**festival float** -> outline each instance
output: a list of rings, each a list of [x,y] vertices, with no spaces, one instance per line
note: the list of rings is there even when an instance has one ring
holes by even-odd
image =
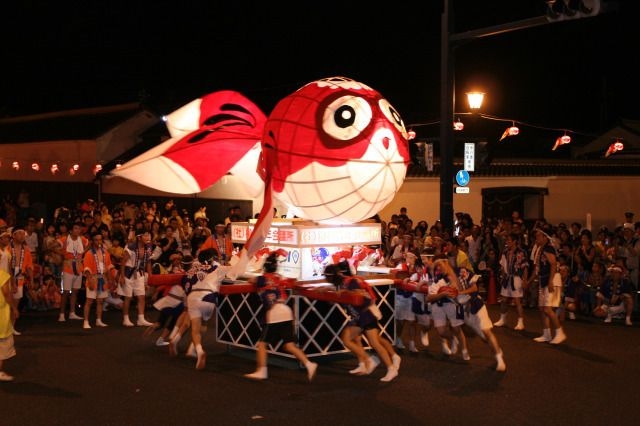
[[[202,191],[229,173],[240,176],[250,192],[258,194],[262,191],[264,202],[257,221],[250,223],[232,223],[231,232],[233,242],[242,246],[229,277],[232,284],[224,285],[217,313],[217,340],[233,346],[254,348],[260,334],[258,315],[260,306],[245,282],[252,276],[261,272],[261,259],[270,250],[284,251],[278,270],[283,276],[296,280],[288,301],[295,313],[299,345],[309,357],[346,351],[338,336],[347,319],[339,298],[327,300],[331,293],[313,291],[319,287],[327,287],[321,272],[328,263],[349,260],[354,270],[361,272],[374,263],[375,251],[371,247],[381,245],[381,227],[372,218],[391,201],[403,183],[409,161],[408,134],[399,113],[381,94],[364,84],[345,77],[333,77],[309,83],[280,101],[268,117],[255,104],[238,92],[221,90],[195,100],[167,116],[166,121],[171,138],[115,170],[113,174],[167,192],[187,194]],[[374,287],[383,317],[380,321],[382,331],[394,342],[394,282],[383,269],[365,279]],[[274,199],[288,207],[289,221],[273,220]],[[289,356],[275,348],[270,348],[274,354]],[[244,291],[231,291],[240,285]]]

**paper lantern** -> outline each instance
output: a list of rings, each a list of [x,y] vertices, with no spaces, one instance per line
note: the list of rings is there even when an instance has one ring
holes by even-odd
[[[363,84],[342,77],[310,83],[279,102],[267,121],[263,138],[263,167],[271,171],[273,195],[290,208],[297,216],[326,224],[346,224],[358,222],[374,215],[390,202],[404,181],[409,157],[406,129],[397,111],[378,92]]]
[[[608,157],[613,154],[624,149],[624,145],[620,140],[616,140],[615,142],[610,145],[605,154],[605,158]]]
[[[563,145],[568,144],[571,142],[571,137],[568,135],[566,134],[562,136],[557,138],[553,148],[552,147],[552,151],[555,151],[559,146]]]
[[[326,224],[350,224],[366,219],[376,214],[390,202],[403,183],[409,161],[408,134],[399,113],[378,92],[359,82],[343,77],[334,77],[310,83],[280,101],[267,118],[256,105],[237,92],[219,91],[193,101],[165,117],[172,138],[125,164],[112,174],[167,192],[182,193],[197,193],[215,183],[229,172],[240,175],[253,189],[263,191],[264,203],[259,219],[245,248],[250,256],[260,248],[272,221],[273,198],[277,198],[297,216]]]
[[[514,125],[516,124],[513,124],[513,125],[507,128],[503,133],[499,141],[501,141],[507,137],[511,136],[515,136],[519,134],[519,128]]]

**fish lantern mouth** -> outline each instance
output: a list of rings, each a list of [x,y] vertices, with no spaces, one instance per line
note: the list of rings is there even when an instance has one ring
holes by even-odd
[[[360,158],[347,161],[338,166],[328,166],[320,162],[313,162],[289,177],[283,187],[283,191],[274,195],[288,206],[297,216],[310,219],[325,224],[347,224],[359,222],[373,216],[391,201],[402,184],[407,170],[405,161],[398,151],[396,139],[389,128],[381,128],[374,132],[368,144],[368,148]]]

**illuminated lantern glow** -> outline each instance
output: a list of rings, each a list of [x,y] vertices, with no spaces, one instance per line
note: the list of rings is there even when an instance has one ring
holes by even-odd
[[[464,128],[464,123],[459,119],[453,123],[453,127],[454,131],[462,131]]]
[[[77,168],[76,170],[73,166],[69,168],[69,175],[74,176],[76,174],[77,170]]]
[[[12,164],[12,168],[16,171],[19,171],[20,169],[20,165],[18,161],[14,161]]]
[[[261,248],[271,224],[274,197],[286,205],[295,216],[325,224],[351,224],[370,218],[391,202],[404,180],[410,159],[408,143],[409,135],[397,110],[376,91],[364,84],[344,77],[334,77],[311,82],[281,100],[267,118],[253,103],[237,92],[226,91],[216,92],[194,101],[167,116],[167,126],[172,138],[116,169],[114,174],[166,192],[183,193],[198,193],[218,181],[229,172],[233,174],[240,163],[247,162],[241,179],[255,182],[254,177],[260,178],[259,186],[263,191],[264,203],[255,227],[243,250],[241,259],[250,257]],[[236,270],[243,271],[242,260]]]
[[[93,174],[96,175],[102,170],[102,165],[98,164],[96,164],[93,169]]]
[[[467,92],[467,97],[470,109],[472,110],[476,110],[480,109],[483,103],[485,93],[481,92]]]
[[[79,169],[79,164],[75,163],[77,164],[73,164],[72,167],[72,168],[74,171],[78,171]]]
[[[408,133],[408,140],[412,140],[415,139],[416,135],[416,132],[412,130],[409,130]]]
[[[605,154],[605,158],[608,157],[613,154],[624,149],[624,145],[621,141],[617,140],[615,141],[617,142],[612,143],[607,150]]]
[[[40,169],[40,165],[38,163],[34,162],[33,164],[32,162],[31,169],[35,171],[39,171]]]
[[[552,149],[552,151],[554,151],[561,145],[569,144],[571,141],[571,137],[565,134],[565,135],[562,136],[557,138],[555,142],[554,146]]]
[[[50,168],[50,171],[53,176],[59,172],[59,168],[58,164],[52,164]]]
[[[355,223],[373,216],[391,201],[404,181],[409,160],[408,135],[398,112],[376,91],[361,83],[346,78],[333,78],[310,83],[279,102],[269,116],[263,136],[263,160],[261,168],[265,175],[271,172],[274,195],[299,217],[325,224],[346,224]]]
[[[241,182],[254,198],[264,192],[264,183],[256,168],[261,154],[261,146],[260,141],[266,118],[263,112],[248,99],[239,93],[232,91],[218,91],[195,100],[164,117],[171,138],[132,160],[116,167],[115,175],[135,181],[143,185],[169,192],[183,194],[191,194],[201,192],[225,176],[228,172],[242,177]],[[211,160],[213,154],[216,161]]]
[[[503,133],[499,140],[500,141],[504,140],[507,137],[511,136],[515,136],[519,134],[519,128],[514,125],[516,124],[513,124],[513,125],[507,128]]]

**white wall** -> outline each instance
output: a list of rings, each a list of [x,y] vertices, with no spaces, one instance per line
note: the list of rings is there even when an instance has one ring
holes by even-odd
[[[636,213],[635,219],[640,221],[640,177],[563,177],[548,180],[549,199],[545,201],[545,215],[553,223],[578,221],[584,225],[586,221],[586,214],[590,212],[592,219],[592,228],[597,229],[604,224],[610,228],[624,223],[624,212],[630,211]]]
[[[453,212],[462,211],[468,213],[477,221],[482,217],[482,189],[498,187],[548,187],[549,195],[544,197],[544,216],[552,224],[578,222],[587,226],[586,214],[590,212],[592,219],[592,228],[597,229],[604,224],[610,228],[621,224],[624,219],[624,212],[631,211],[636,213],[636,218],[640,218],[640,177],[561,177],[547,177],[523,178],[509,177],[493,178],[472,177],[469,187],[470,194],[453,194]],[[439,177],[433,178],[412,178],[405,181],[393,200],[379,214],[383,220],[388,221],[393,213],[398,213],[401,207],[407,207],[409,216],[415,221],[426,220],[431,226],[439,216]],[[229,175],[197,196],[205,198],[253,200],[254,214],[260,211],[263,205],[262,197],[252,198],[238,181],[238,177]],[[136,194],[172,196],[120,178],[103,179],[102,192],[107,193]],[[279,215],[286,214],[284,206],[276,204]]]
[[[544,217],[552,224],[578,222],[586,226],[586,215],[590,212],[592,219],[592,228],[597,229],[604,224],[610,228],[622,224],[625,211],[636,212],[636,218],[640,218],[640,177],[585,177],[563,176],[561,177],[546,177],[524,178],[510,177],[492,178],[472,177],[469,186],[470,194],[453,194],[453,212],[461,211],[468,213],[477,221],[482,217],[482,189],[498,187],[548,187],[549,195],[544,197]],[[431,226],[439,216],[439,196],[440,186],[439,177],[431,178],[407,179],[392,202],[380,212],[380,218],[388,221],[393,213],[398,213],[401,207],[407,207],[409,216],[415,221],[426,220]]]

